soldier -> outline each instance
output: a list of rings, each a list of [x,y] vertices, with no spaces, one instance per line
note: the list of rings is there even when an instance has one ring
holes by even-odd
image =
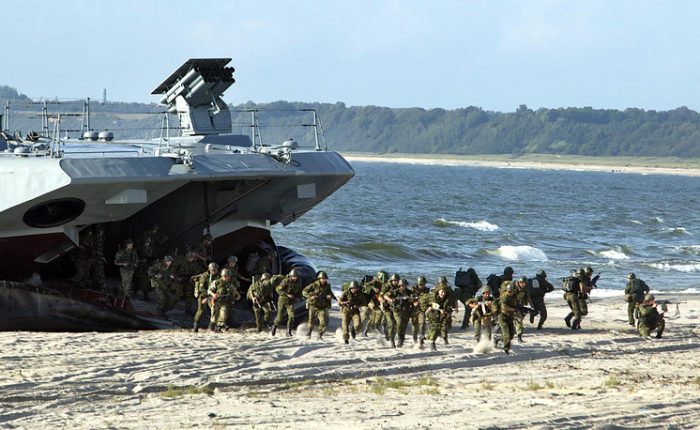
[[[148,293],[150,289],[150,283],[147,270],[155,263],[158,257],[157,247],[158,245],[158,233],[159,227],[157,224],[145,232],[141,239],[137,243],[137,253],[141,259],[138,266],[135,274],[137,287],[141,290],[145,301],[149,300]]]
[[[275,336],[277,328],[282,320],[283,314],[286,310],[287,316],[287,336],[292,336],[292,330],[294,322],[294,303],[300,299],[302,290],[302,285],[299,276],[299,271],[293,268],[289,273],[279,284],[276,288],[276,292],[279,294],[277,315],[272,328],[271,335]]]
[[[382,299],[382,308],[386,329],[385,337],[387,341],[391,341],[392,348],[396,347],[395,341],[396,331],[396,320],[395,320],[391,302],[387,300],[388,294],[399,287],[400,275],[394,272],[389,279],[389,282],[385,283],[382,287],[381,295]]]
[[[302,295],[306,300],[308,308],[308,328],[307,337],[311,337],[316,318],[319,322],[318,337],[320,341],[326,330],[329,310],[331,306],[331,300],[336,298],[331,290],[331,286],[329,282],[327,273],[323,271],[319,271],[317,275],[317,280],[306,286],[302,291]]]
[[[105,279],[104,265],[105,261],[104,254],[104,229],[101,224],[97,224],[94,226],[95,236],[95,246],[91,257],[91,262],[94,269],[94,281],[98,290],[103,292],[107,292],[107,287]]]
[[[217,263],[213,262],[208,265],[208,270],[194,277],[194,296],[197,301],[197,310],[194,317],[193,326],[193,331],[196,333],[199,329],[199,323],[204,313],[209,302],[209,289],[212,283],[216,278],[219,271],[219,267]],[[213,330],[214,326],[213,318],[210,318],[209,328]]]
[[[383,318],[382,305],[383,299],[381,295],[381,291],[385,282],[386,282],[388,275],[385,271],[378,271],[375,277],[370,281],[363,285],[363,293],[368,297],[368,310],[369,316],[366,321],[363,331],[363,336],[367,336],[368,329],[379,330],[382,325]]]
[[[86,289],[92,288],[105,293],[104,259],[103,255],[104,233],[102,226],[98,224],[88,227],[80,233],[80,243],[74,260],[77,271],[77,275],[80,288]]]
[[[172,264],[174,258],[167,254],[162,261],[156,261],[148,270],[148,274],[150,278],[152,288],[155,290],[159,309],[162,315],[173,308],[178,299],[173,285],[174,275]]]
[[[436,351],[436,346],[435,342],[439,334],[443,338],[446,344],[448,344],[448,334],[451,323],[452,314],[455,304],[454,299],[451,299],[448,290],[449,288],[446,283],[439,283],[431,295],[430,306],[427,311],[426,315],[428,322],[428,338],[431,342],[431,350]]]
[[[647,293],[644,297],[643,303],[639,308],[639,325],[638,329],[641,336],[649,339],[652,330],[656,330],[656,339],[661,338],[665,327],[665,321],[663,315],[664,312],[659,312],[653,295]]]
[[[263,273],[260,278],[255,280],[249,289],[247,298],[253,303],[253,311],[255,316],[257,332],[263,332],[263,326],[267,327],[271,322],[271,317],[273,302],[274,281],[269,273]],[[277,275],[276,278],[284,278],[280,275]]]
[[[500,294],[500,289],[503,283],[508,282],[512,282],[513,278],[514,270],[511,266],[505,267],[502,275],[498,275],[492,274],[487,277],[487,283],[492,289],[493,293],[497,298]]]
[[[205,234],[200,242],[193,250],[196,256],[202,263],[207,264],[212,261],[214,257],[213,248],[213,238],[211,234]]]
[[[511,282],[505,282],[501,291],[501,295],[499,301],[499,309],[498,322],[501,330],[501,334],[505,353],[509,354],[512,338],[515,333],[515,328],[514,321],[516,317],[516,308],[517,304],[513,295],[515,288]]]
[[[482,338],[482,330],[485,330],[487,339],[491,340],[492,332],[491,328],[493,319],[495,315],[494,301],[491,295],[492,289],[488,285],[483,288],[480,297],[469,300],[468,305],[472,310],[471,313],[471,318],[474,328],[474,335],[477,342],[480,342]]]
[[[438,278],[438,282],[435,288],[444,288],[448,297],[449,302],[453,305],[453,312],[458,310],[457,303],[457,299],[453,289],[449,286],[447,278],[445,276],[441,276]],[[449,332],[452,326],[452,319],[451,317],[446,321],[448,325],[447,330]]]
[[[525,311],[521,308],[531,306],[531,300],[527,288],[527,278],[523,276],[516,281],[513,296],[517,305],[514,320],[515,333],[519,342],[523,342],[523,322]]]
[[[579,297],[582,293],[581,286],[579,279],[579,271],[573,270],[570,277],[565,278],[563,282],[564,298],[571,310],[571,311],[565,318],[565,324],[573,330],[580,329],[580,323],[582,318],[582,314],[580,308],[580,302]]]
[[[117,252],[114,258],[114,264],[119,267],[122,289],[122,296],[128,298],[131,290],[134,273],[138,264],[138,256],[134,248],[134,242],[130,239],[126,239],[124,243],[124,247]]]
[[[546,272],[543,270],[539,270],[536,275],[535,278],[528,282],[528,290],[533,308],[541,316],[536,330],[541,330],[547,318],[547,311],[544,300],[545,294],[553,291],[554,289],[553,285],[546,280],[547,276]],[[530,323],[534,324],[535,313],[530,313]]]
[[[259,276],[263,273],[271,273],[273,266],[273,261],[277,254],[273,251],[269,251],[264,255],[257,260],[253,273],[254,276]]]
[[[185,308],[185,313],[192,314],[192,301],[195,296],[194,293],[195,288],[194,279],[203,269],[202,263],[196,257],[195,252],[189,251],[182,257],[177,259],[174,263],[175,285],[175,289],[177,297],[184,300]]]
[[[417,278],[417,283],[413,290],[414,298],[411,308],[411,319],[412,331],[414,343],[419,341],[421,348],[423,347],[425,337],[426,325],[426,314],[427,309],[430,304],[430,290],[427,285],[427,281],[425,277],[421,276]]]
[[[221,272],[221,277],[212,282],[209,290],[213,307],[212,311],[216,332],[221,332],[228,329],[228,321],[230,308],[235,302],[240,300],[241,296],[239,292],[240,285],[238,281],[232,277],[232,273],[225,267]]]
[[[594,270],[589,266],[586,268],[580,268],[578,272],[580,285],[579,302],[579,307],[582,316],[588,316],[588,299],[591,291],[593,287],[591,283],[591,276]]]
[[[232,272],[232,277],[240,282],[242,281],[251,282],[251,279],[245,277],[239,272],[238,265],[239,259],[234,255],[228,256],[227,262],[225,268],[227,268]],[[262,272],[260,275],[264,273],[270,273],[268,272]]]
[[[360,284],[356,281],[352,281],[347,291],[343,292],[338,300],[341,310],[341,323],[344,343],[349,344],[349,335],[352,334],[352,338],[355,339],[355,333],[359,332],[361,323],[360,314],[360,309],[367,305],[367,297],[360,289]],[[353,330],[348,329],[351,320],[353,324]]]
[[[625,300],[628,304],[628,321],[630,325],[634,327],[636,325],[635,320],[639,320],[639,308],[644,301],[644,296],[649,293],[650,289],[648,285],[642,280],[636,277],[635,273],[629,273],[627,276],[627,283],[624,292],[624,296]]]
[[[465,310],[461,326],[462,330],[466,329],[469,324],[471,312],[471,308],[468,306],[468,302],[473,299],[480,288],[482,287],[482,283],[476,272],[473,268],[469,268],[465,271],[460,270],[456,273],[455,280],[455,296],[464,306]]]
[[[414,299],[412,296],[413,292],[408,288],[409,284],[407,280],[401,279],[398,283],[398,287],[389,291],[384,295],[385,305],[389,304],[392,310],[394,320],[396,324],[396,328],[393,333],[398,335],[398,347],[402,347],[404,343],[406,331],[411,312],[411,305]],[[391,338],[392,348],[395,344],[393,335]]]

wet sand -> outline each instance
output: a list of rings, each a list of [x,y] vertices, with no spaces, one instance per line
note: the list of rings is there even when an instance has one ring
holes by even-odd
[[[515,342],[511,356],[491,347],[476,349],[471,330],[452,329],[449,346],[438,340],[438,351],[419,350],[410,337],[405,348],[391,349],[377,333],[344,345],[339,334],[337,310],[331,313],[331,328],[322,341],[296,336],[258,334],[249,329],[219,334],[181,330],[111,333],[49,333],[1,332],[0,428],[62,428],[83,429],[106,428],[373,428],[697,428],[700,424],[700,295],[682,296],[678,317],[671,305],[664,339],[643,340],[626,322],[626,305],[618,298],[594,299],[580,331],[567,330],[562,319],[568,310],[557,292],[548,295],[550,317],[541,332],[527,322],[524,343]],[[461,310],[454,321],[461,321]]]

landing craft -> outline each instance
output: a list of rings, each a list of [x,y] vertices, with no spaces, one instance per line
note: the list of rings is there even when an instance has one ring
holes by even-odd
[[[274,146],[262,144],[255,110],[251,110],[251,136],[232,134],[231,112],[221,96],[235,81],[227,59],[189,59],[152,92],[167,106],[159,139],[117,140],[113,131],[98,132],[91,128],[89,101],[85,106],[78,138],[66,138],[67,130],[61,130],[62,115],[49,116],[46,105],[42,114],[42,132],[10,133],[9,110],[5,111],[0,150],[0,297],[0,330],[104,330],[160,327],[168,323],[140,317],[129,300],[119,300],[105,293],[80,291],[69,279],[76,276],[73,258],[81,242],[81,232],[94,225],[103,226],[106,268],[125,237],[137,238],[154,225],[159,225],[162,250],[185,250],[188,245],[198,243],[206,232],[213,236],[214,261],[223,261],[231,254],[243,261],[256,252],[276,252],[272,270],[280,274],[297,266],[309,281],[315,274],[315,267],[302,256],[277,246],[269,231],[273,224],[289,224],[314,207],[351,179],[355,171],[339,153],[327,150],[316,112],[308,109],[314,140],[312,147],[304,149],[291,139]],[[170,118],[175,116],[179,124],[177,136],[171,136]]]

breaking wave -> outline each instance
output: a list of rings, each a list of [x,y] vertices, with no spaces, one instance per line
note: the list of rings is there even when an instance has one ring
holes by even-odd
[[[700,272],[700,262],[692,261],[694,262],[663,261],[658,263],[648,263],[647,266],[663,271],[674,271],[683,272],[687,273]]]
[[[690,233],[683,227],[675,227],[673,228],[668,228],[663,230],[664,233],[669,233],[669,234],[681,236],[682,235],[687,235]]]
[[[510,261],[526,262],[533,261],[548,261],[549,259],[543,251],[537,248],[525,245],[517,246],[504,245],[493,251],[488,252]]]
[[[603,257],[613,260],[625,260],[630,258],[624,251],[621,247],[616,247],[613,249],[598,252],[598,254]]]
[[[452,226],[457,226],[466,228],[470,228],[482,231],[494,231],[499,229],[498,225],[490,223],[487,221],[483,220],[475,222],[451,221],[442,218],[437,219],[433,224],[439,227]]]

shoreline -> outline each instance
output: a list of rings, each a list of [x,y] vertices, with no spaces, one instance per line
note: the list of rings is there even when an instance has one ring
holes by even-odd
[[[628,157],[615,158],[617,157],[545,156],[533,155],[518,157],[495,155],[483,155],[473,156],[442,154],[379,154],[343,152],[343,157],[350,161],[430,165],[459,166],[498,168],[582,171],[636,174],[652,174],[700,177],[700,162],[695,159],[684,160],[673,158],[666,159],[658,158]]]

